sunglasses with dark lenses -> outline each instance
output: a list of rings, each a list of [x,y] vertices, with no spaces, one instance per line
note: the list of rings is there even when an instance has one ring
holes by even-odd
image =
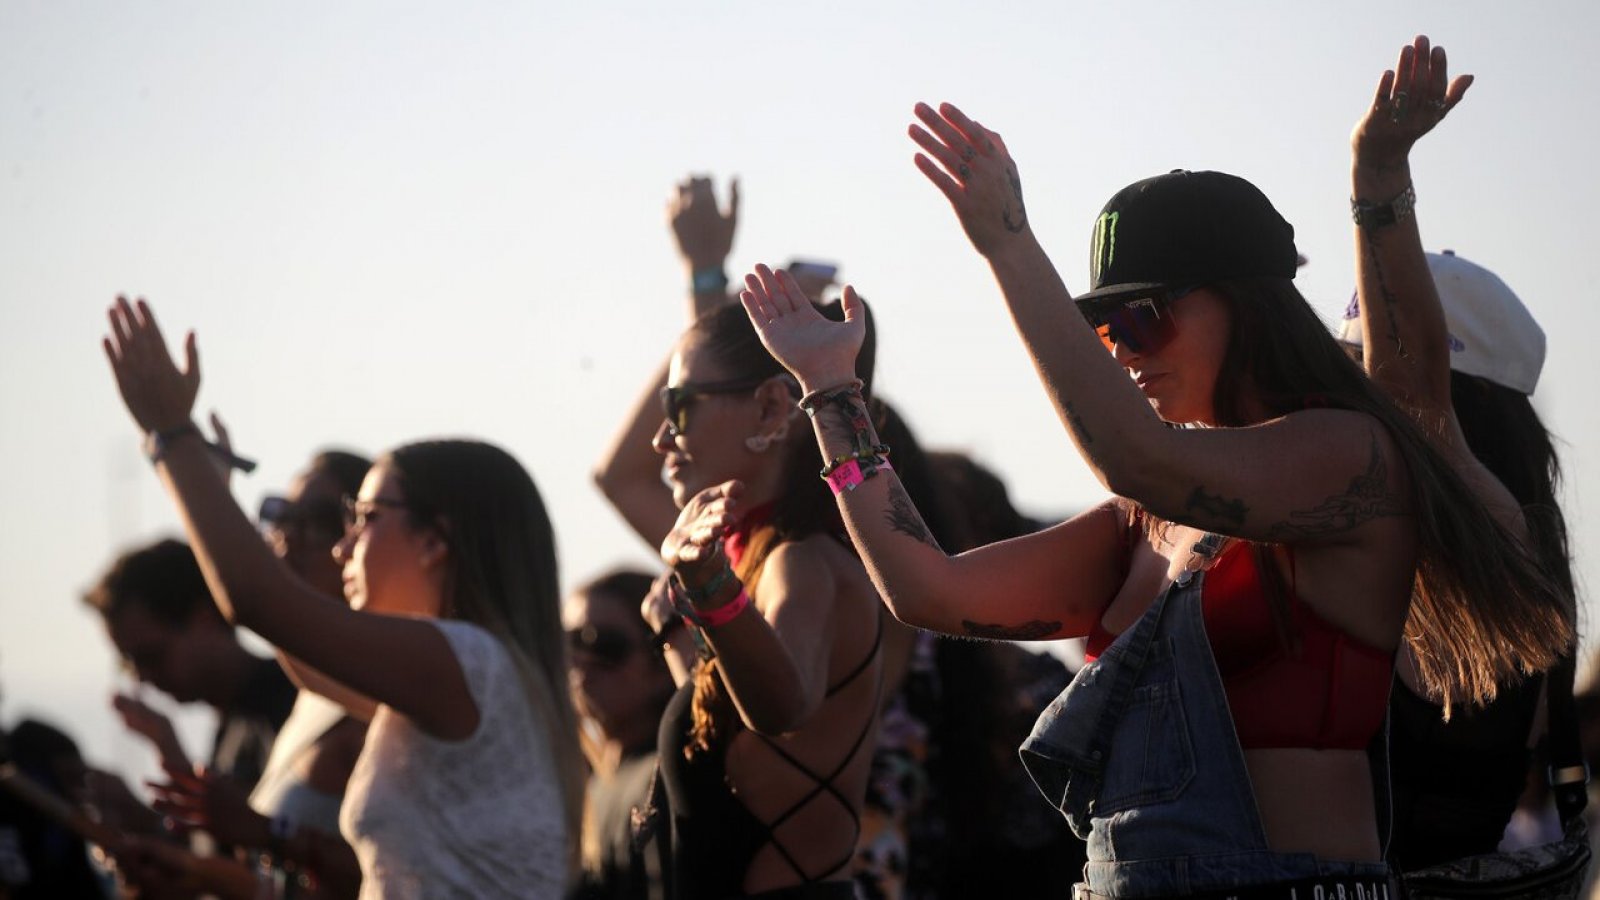
[[[686,431],[688,409],[695,397],[706,395],[723,395],[752,391],[766,381],[766,376],[702,384],[685,383],[680,385],[663,387],[658,394],[670,436],[677,437]]]
[[[623,630],[601,627],[591,624],[566,632],[569,649],[572,653],[583,652],[604,668],[617,668],[626,662],[640,645]]]
[[[1135,353],[1147,353],[1159,351],[1177,335],[1170,308],[1173,302],[1193,291],[1195,287],[1184,287],[1163,292],[1154,296],[1132,298],[1110,308],[1085,313],[1107,350],[1114,351],[1117,344]]]
[[[264,530],[270,528],[285,532],[294,530],[318,529],[337,535],[344,528],[344,512],[341,502],[330,499],[322,502],[298,503],[278,495],[269,495],[262,498],[258,513],[258,526]]]

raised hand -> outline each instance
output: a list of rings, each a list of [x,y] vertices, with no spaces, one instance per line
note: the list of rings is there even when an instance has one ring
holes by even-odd
[[[739,183],[736,177],[731,181],[729,206],[725,212],[719,209],[712,180],[704,176],[693,176],[679,184],[668,205],[668,216],[680,253],[691,268],[697,270],[721,267],[730,252],[736,230],[739,205]]]
[[[724,560],[721,543],[723,537],[736,521],[736,512],[745,487],[740,481],[729,481],[704,490],[692,497],[679,514],[677,521],[661,545],[660,551],[663,561],[678,573],[686,585],[697,587],[709,580],[721,569]]]
[[[1436,126],[1461,100],[1473,81],[1473,75],[1463,75],[1451,80],[1448,75],[1447,59],[1444,47],[1431,47],[1428,37],[1419,35],[1401,50],[1396,67],[1383,73],[1370,106],[1352,132],[1352,147],[1357,165],[1390,166],[1404,163],[1413,145]]]
[[[851,285],[845,287],[842,304],[845,320],[841,323],[827,319],[812,305],[788,272],[776,272],[764,265],[757,265],[755,273],[747,276],[740,300],[769,352],[793,374],[807,393],[839,386],[854,380],[856,358],[864,341],[866,323],[865,304]]]
[[[111,334],[103,340],[103,348],[111,365],[123,400],[136,423],[145,432],[169,431],[189,423],[200,382],[200,372],[195,334],[189,331],[185,341],[185,365],[181,370],[173,361],[152,311],[142,298],[132,305],[125,296],[119,296],[108,312]]]
[[[973,246],[985,257],[1003,247],[1009,240],[1030,230],[1018,170],[999,134],[982,127],[951,104],[943,103],[937,111],[925,103],[918,103],[913,112],[923,125],[911,124],[907,133],[926,152],[915,154],[916,167],[948,198]]]
[[[171,722],[167,716],[149,706],[134,696],[121,694],[113,696],[112,705],[127,728],[143,737],[153,745],[161,757],[162,765],[167,768],[188,768],[190,763]]]

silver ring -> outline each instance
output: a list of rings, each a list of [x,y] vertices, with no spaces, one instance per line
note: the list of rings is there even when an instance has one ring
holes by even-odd
[[[965,179],[969,177],[971,173],[970,167],[967,164],[963,163],[958,166],[957,172],[960,178]]]
[[[969,145],[962,147],[960,154],[963,161],[970,162],[976,154],[974,148]]]
[[[1429,110],[1441,116],[1447,112],[1447,103],[1443,100],[1435,99],[1426,102],[1426,105]]]
[[[1393,93],[1390,103],[1390,117],[1392,121],[1397,121],[1404,116],[1406,109],[1406,103],[1409,95],[1404,91],[1397,91]]]

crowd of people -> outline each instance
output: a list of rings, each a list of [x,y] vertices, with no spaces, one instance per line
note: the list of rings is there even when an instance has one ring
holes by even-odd
[[[1577,611],[1553,439],[1530,403],[1544,355],[1543,333],[1516,295],[1488,270],[1452,254],[1425,254],[1409,154],[1464,98],[1471,76],[1449,78],[1444,51],[1419,36],[1381,79],[1351,138],[1356,294],[1336,335],[1297,291],[1294,229],[1253,184],[1230,173],[1171,171],[1118,189],[1093,224],[1087,291],[1074,295],[1034,235],[1020,172],[1000,134],[951,105],[915,107],[916,164],[987,264],[1070,445],[1111,496],[1054,525],[1017,512],[1000,477],[963,453],[923,449],[906,418],[873,389],[878,341],[871,311],[852,285],[830,302],[837,269],[809,261],[728,278],[739,192],[723,207],[709,177],[685,180],[667,210],[689,283],[686,321],[594,466],[595,485],[662,565],[603,573],[562,597],[552,523],[531,475],[505,450],[475,439],[414,441],[375,457],[328,449],[252,517],[234,501],[228,476],[238,461],[219,422],[210,441],[192,418],[202,370],[192,333],[175,360],[149,303],[118,297],[103,345],[115,383],[187,533],[118,556],[84,598],[133,673],[174,700],[213,706],[220,722],[207,760],[192,760],[167,719],[134,694],[114,698],[115,712],[158,753],[167,779],[145,795],[86,767],[69,738],[38,722],[9,729],[0,796],[0,896],[695,898],[1253,898],[1450,896],[1452,877],[1517,895],[1493,863],[1503,841],[1545,845],[1541,865],[1508,865],[1552,891],[1577,891],[1587,862],[1578,724],[1597,722],[1591,697],[1572,698]],[[1084,664],[1075,671],[1024,642],[1085,638]],[[265,660],[241,647],[233,628],[247,626],[277,651]],[[998,425],[1009,411],[992,403],[967,414]]]

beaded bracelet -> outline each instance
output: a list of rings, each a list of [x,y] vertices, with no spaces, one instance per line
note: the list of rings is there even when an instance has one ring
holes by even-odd
[[[828,462],[819,473],[820,477],[826,479],[836,470],[852,461],[874,466],[879,465],[884,465],[891,451],[891,447],[881,444],[877,444],[864,451],[857,451],[835,457]]]
[[[854,379],[844,384],[829,388],[811,391],[800,398],[797,405],[811,417],[815,416],[818,404],[822,402],[836,402],[840,399],[852,395],[859,396],[864,386],[864,382],[860,379]]]

